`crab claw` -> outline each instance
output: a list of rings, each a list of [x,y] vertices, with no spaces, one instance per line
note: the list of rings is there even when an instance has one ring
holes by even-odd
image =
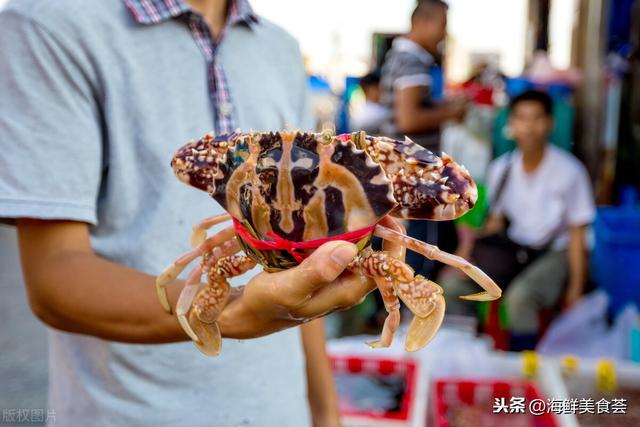
[[[220,354],[222,343],[222,337],[220,329],[217,323],[207,324],[199,320],[197,315],[192,312],[189,316],[189,323],[192,325],[194,333],[196,334],[198,339],[194,340],[194,343],[199,350],[204,354],[208,356],[216,356]]]
[[[459,268],[472,279],[483,287],[485,291],[480,292],[459,297],[462,299],[476,301],[491,301],[500,298],[502,294],[501,288],[483,271],[462,258],[456,257],[460,259],[459,264]],[[445,254],[451,257],[455,256],[445,253]]]
[[[435,298],[433,311],[428,316],[424,317],[414,316],[409,328],[405,342],[405,350],[411,352],[419,350],[426,346],[436,334],[442,323],[445,312],[445,301],[442,293],[438,293]]]
[[[201,283],[186,286],[181,294],[176,307],[176,314],[179,322],[186,334],[191,338],[198,349],[204,354],[210,356],[217,356],[220,352],[222,344],[222,336],[218,325],[215,321],[215,316],[212,321],[209,315],[211,310],[201,309],[201,300],[206,297],[211,290],[207,284]],[[223,297],[225,302],[228,295]]]
[[[194,341],[199,341],[198,336],[193,329],[187,317],[191,308],[192,303],[200,290],[204,289],[207,285],[203,283],[197,283],[186,286],[181,293],[176,308],[176,315],[180,324],[187,335]]]
[[[209,280],[209,284],[201,283],[200,279],[203,272],[199,265],[187,277],[185,286],[180,295],[176,307],[176,314],[179,322],[186,334],[192,339],[199,350],[206,355],[215,356],[219,354],[222,344],[222,335],[216,320],[220,312],[230,296],[230,285],[224,280]]]
[[[458,297],[463,300],[476,301],[480,301],[484,302],[496,300],[498,297],[488,292],[484,291],[476,293],[462,296]]]
[[[424,318],[428,316],[436,309],[437,297],[443,294],[443,289],[438,285],[420,275],[416,275],[410,283],[395,283],[395,291],[398,296],[410,310],[413,314],[419,317]]]

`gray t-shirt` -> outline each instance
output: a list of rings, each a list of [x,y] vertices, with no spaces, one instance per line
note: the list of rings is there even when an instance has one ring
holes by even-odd
[[[18,217],[77,220],[90,223],[92,247],[100,256],[153,275],[159,272],[189,247],[190,227],[204,217],[222,212],[220,207],[204,193],[179,183],[168,164],[177,147],[214,129],[208,90],[205,60],[184,22],[174,19],[154,25],[139,25],[121,0],[22,0],[9,3],[0,15],[0,217],[6,221]],[[231,426],[296,426],[309,425],[303,350],[297,328],[256,340],[225,340],[221,356],[207,359],[190,342],[166,345],[129,345],[50,329],[50,409],[55,411],[55,426]],[[296,41],[276,26],[262,18],[255,26],[237,25],[227,30],[218,55],[226,74],[239,126],[244,130],[274,130],[289,126],[311,129],[312,125],[301,56]],[[246,282],[249,274],[235,282]]]

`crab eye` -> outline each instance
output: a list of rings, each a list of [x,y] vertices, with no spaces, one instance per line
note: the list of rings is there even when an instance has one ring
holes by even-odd
[[[333,130],[331,129],[325,129],[321,134],[321,142],[324,144],[330,144],[333,140],[334,134],[335,134]]]

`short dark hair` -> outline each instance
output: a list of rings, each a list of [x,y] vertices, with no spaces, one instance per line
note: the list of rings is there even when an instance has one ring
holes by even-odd
[[[435,8],[442,8],[446,11],[449,7],[445,1],[441,0],[418,0],[415,8],[411,16],[411,22],[414,22],[417,17],[421,15],[428,15],[432,13]]]
[[[551,97],[545,92],[538,90],[528,90],[511,99],[509,105],[509,109],[511,113],[512,113],[517,105],[524,102],[537,102],[542,106],[544,111],[547,116],[551,117],[553,113],[553,102]]]
[[[381,77],[379,72],[377,71],[372,71],[360,78],[359,83],[359,84],[362,88],[370,86],[379,84],[380,82]]]

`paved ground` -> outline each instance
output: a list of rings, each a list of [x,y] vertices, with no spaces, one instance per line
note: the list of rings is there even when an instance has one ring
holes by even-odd
[[[46,417],[47,364],[47,352],[46,329],[32,314],[27,304],[19,262],[15,228],[0,224],[0,425],[14,425],[6,421],[17,413],[11,412],[20,409],[43,409]],[[28,424],[22,423],[15,425],[41,425],[30,421]],[[34,417],[38,416],[36,411]]]

